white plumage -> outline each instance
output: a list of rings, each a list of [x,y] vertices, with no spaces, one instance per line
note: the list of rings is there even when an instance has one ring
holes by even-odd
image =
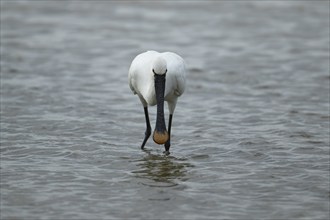
[[[155,76],[165,75],[165,84],[164,99],[168,104],[169,111],[171,118],[175,109],[178,97],[182,95],[185,89],[186,77],[186,69],[184,60],[178,55],[172,52],[168,52],[160,53],[156,51],[147,51],[136,56],[130,67],[128,77],[129,81],[129,85],[134,94],[137,94],[141,101],[142,105],[146,108],[158,104],[156,96],[155,83]],[[171,121],[169,123],[169,132],[170,134]],[[146,120],[150,119],[146,115]],[[148,120],[146,125],[148,126]],[[145,143],[141,147],[142,149]]]
[[[147,52],[139,54],[133,61],[129,70],[129,85],[134,94],[138,95],[144,107],[148,105],[152,106],[156,105],[155,89],[154,84],[154,75],[152,71],[153,66],[153,62],[157,57],[161,57],[166,60],[167,66],[167,72],[166,77],[165,92],[164,97],[168,104],[170,114],[173,114],[176,104],[178,97],[182,95],[185,89],[185,77],[186,73],[185,62],[180,56],[175,53],[171,52],[167,52],[161,53],[154,51],[147,51]]]

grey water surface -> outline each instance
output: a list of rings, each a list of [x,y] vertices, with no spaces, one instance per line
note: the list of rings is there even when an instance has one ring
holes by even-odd
[[[1,201],[0,220],[37,219],[329,219],[329,1],[139,1],[1,1]],[[161,51],[175,51],[186,60],[188,70],[186,91],[179,101],[173,118],[171,155],[163,155],[164,148],[149,140],[144,151],[139,150],[145,131],[144,112],[138,98],[131,93],[127,81],[128,68],[135,55],[150,49]],[[155,123],[155,106],[149,111],[153,127]]]

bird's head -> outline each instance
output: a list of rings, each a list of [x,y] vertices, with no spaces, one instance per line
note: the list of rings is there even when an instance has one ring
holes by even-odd
[[[167,64],[165,60],[161,57],[156,57],[154,61],[152,66],[152,70],[155,75],[165,75],[167,71]]]

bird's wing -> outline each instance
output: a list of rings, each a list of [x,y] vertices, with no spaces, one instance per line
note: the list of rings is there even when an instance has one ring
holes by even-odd
[[[143,82],[142,84],[141,81],[145,80],[146,76],[145,76],[148,72],[149,67],[151,64],[152,58],[160,54],[156,51],[147,51],[136,56],[132,62],[131,66],[130,67],[128,76],[130,89],[131,89],[134,94],[140,93],[143,91],[140,91],[138,87],[137,87],[139,83],[140,80],[140,88],[141,90],[141,84],[144,88]]]
[[[175,93],[177,96],[181,96],[183,93],[185,89],[185,67],[183,66],[182,65],[179,72],[180,73],[175,75],[175,76],[177,83],[177,87],[175,91]]]
[[[129,86],[131,90],[134,94],[137,94],[133,87],[131,79],[129,82]]]
[[[177,85],[175,89],[175,93],[177,96],[181,96],[183,93],[185,89],[186,79],[186,66],[184,61],[181,56],[171,52],[166,52],[165,51],[164,56],[168,58],[169,64],[175,76],[176,82]]]
[[[135,90],[133,85],[134,83],[133,84],[134,76],[133,78],[134,72],[134,67],[133,63],[134,65],[133,61],[130,67],[128,76],[129,86],[131,90],[134,94],[138,94],[137,93]]]

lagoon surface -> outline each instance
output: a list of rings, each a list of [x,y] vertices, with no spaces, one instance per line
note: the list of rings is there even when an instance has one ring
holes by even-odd
[[[329,1],[184,1],[180,2],[150,1],[134,2],[122,1],[1,1],[1,197],[0,216],[2,220],[34,219],[242,219],[329,219]],[[184,95],[179,99],[173,120],[171,155],[163,155],[164,148],[149,139],[144,152],[139,147],[144,137],[145,125],[143,109],[137,96],[133,95],[128,86],[127,74],[131,62],[137,54],[151,49],[161,51],[174,51],[185,59],[188,67],[187,88]],[[152,127],[154,127],[156,107],[149,108]]]

